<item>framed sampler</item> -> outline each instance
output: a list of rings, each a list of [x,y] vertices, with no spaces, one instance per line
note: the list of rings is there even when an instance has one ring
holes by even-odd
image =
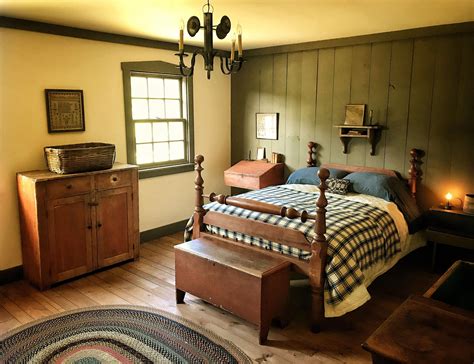
[[[79,90],[45,89],[47,115],[48,129],[49,134],[50,133],[81,131],[85,130],[83,91]]]

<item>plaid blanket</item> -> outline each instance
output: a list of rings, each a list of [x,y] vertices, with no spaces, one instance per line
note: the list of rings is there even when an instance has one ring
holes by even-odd
[[[371,205],[346,199],[329,193],[326,217],[327,223],[328,256],[326,270],[327,278],[325,286],[326,304],[335,305],[339,303],[364,281],[364,270],[380,261],[387,261],[400,251],[400,239],[393,218],[385,211]],[[252,245],[290,255],[305,260],[310,259],[310,243],[314,235],[314,221],[302,222],[296,219],[292,220],[278,216],[248,210],[216,203],[210,203],[205,206],[206,210],[219,212],[231,215],[294,229],[302,232],[308,241],[308,251],[286,246],[279,243],[212,226],[206,226],[207,230],[215,234]],[[279,186],[273,186],[260,190],[252,191],[239,195],[239,197],[260,201],[280,206],[285,206],[314,213],[316,209],[315,203],[319,193],[312,193],[299,191]],[[190,240],[192,232],[192,217],[185,230],[185,239]]]

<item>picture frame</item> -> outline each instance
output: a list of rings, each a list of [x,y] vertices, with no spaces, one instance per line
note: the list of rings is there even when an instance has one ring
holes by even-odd
[[[350,104],[345,106],[345,118],[344,125],[362,126],[364,125],[365,109],[365,104]]]
[[[256,159],[259,160],[265,160],[266,158],[266,148],[264,147],[257,147]]]
[[[274,140],[278,140],[279,113],[256,113],[256,139]]]
[[[45,89],[45,94],[47,115],[48,131],[50,133],[85,131],[84,103],[83,90],[56,89]]]

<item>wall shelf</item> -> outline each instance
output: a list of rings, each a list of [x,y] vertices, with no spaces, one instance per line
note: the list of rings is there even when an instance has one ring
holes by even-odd
[[[370,155],[375,155],[375,148],[377,143],[379,139],[380,131],[382,130],[382,126],[378,125],[363,126],[351,125],[335,125],[334,127],[339,129],[339,136],[341,141],[343,145],[343,153],[346,154],[348,153],[348,147],[349,143],[352,138],[363,138],[367,139],[371,147]]]

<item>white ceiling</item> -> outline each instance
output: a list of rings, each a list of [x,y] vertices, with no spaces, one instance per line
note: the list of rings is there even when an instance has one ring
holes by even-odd
[[[443,24],[458,23],[474,20],[474,0],[285,0],[210,0],[214,8],[215,25],[224,14],[230,17],[234,27],[239,21],[243,29],[244,49],[263,47],[353,36]],[[178,37],[178,30],[180,19],[186,19],[195,14],[202,20],[202,6],[206,0],[0,0],[0,15],[108,32],[174,42]],[[202,44],[202,34],[192,38],[185,34],[185,44]],[[230,35],[222,42],[215,38],[215,44],[220,48],[230,48]]]

